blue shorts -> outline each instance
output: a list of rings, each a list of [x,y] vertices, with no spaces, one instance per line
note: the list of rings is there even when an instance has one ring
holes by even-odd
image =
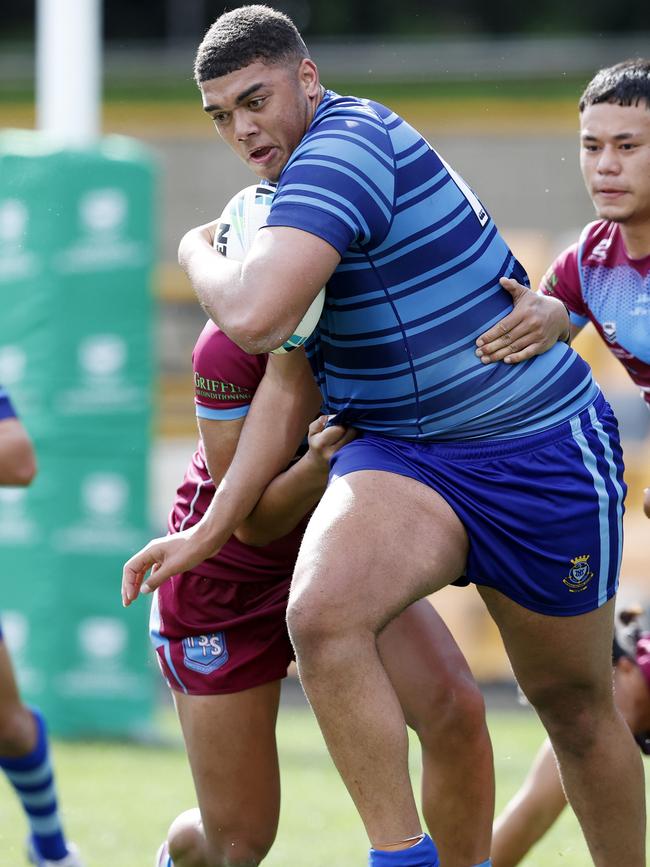
[[[442,442],[405,441],[363,432],[333,456],[329,481],[359,470],[379,470],[410,477],[436,490],[449,504],[465,526],[470,543],[465,577],[474,584],[495,588],[519,604],[535,612],[557,616],[579,615],[601,606],[616,593],[622,550],[622,520],[626,490],[617,421],[602,394],[592,404],[569,421],[540,433],[509,440]]]

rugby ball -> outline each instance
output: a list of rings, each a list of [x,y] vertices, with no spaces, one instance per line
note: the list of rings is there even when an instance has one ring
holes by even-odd
[[[252,244],[258,230],[266,224],[276,186],[268,182],[260,182],[259,184],[246,187],[234,196],[226,206],[219,220],[214,240],[214,246],[220,253],[228,258],[243,261]],[[322,288],[297,326],[293,335],[278,348],[271,351],[275,354],[281,354],[289,352],[305,343],[317,326],[323,309],[326,289]]]

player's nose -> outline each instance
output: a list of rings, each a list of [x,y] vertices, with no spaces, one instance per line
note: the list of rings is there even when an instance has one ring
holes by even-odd
[[[240,141],[244,141],[258,132],[258,128],[253,118],[245,114],[239,115],[235,112],[234,123],[235,138]]]
[[[620,160],[617,152],[615,148],[605,147],[602,151],[598,160],[597,168],[600,173],[608,174],[620,171]]]

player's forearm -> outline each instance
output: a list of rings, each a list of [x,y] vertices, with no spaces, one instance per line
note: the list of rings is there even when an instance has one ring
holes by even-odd
[[[563,790],[554,754],[548,738],[540,748],[522,788],[511,800],[494,823],[491,857],[494,867],[515,867],[524,857],[529,850],[550,828],[562,812],[567,802]]]
[[[266,489],[250,515],[237,529],[235,535],[243,542],[250,545],[264,545],[291,532],[298,524],[317,504],[326,488],[328,476],[327,466],[317,465],[308,452],[287,470],[275,478]]]
[[[279,347],[292,333],[293,328],[300,318],[295,316],[287,320],[285,306],[273,301],[271,289],[266,285],[269,270],[253,263],[244,267],[243,263],[225,257],[211,246],[211,224],[188,231],[179,245],[179,262],[186,272],[199,302],[207,314],[237,345],[250,354],[261,354]]]
[[[255,395],[241,433],[235,454],[203,518],[195,530],[199,539],[216,551],[249,516],[269,485],[291,462],[320,403],[320,397],[303,351],[298,350],[290,355],[270,358],[265,375]],[[283,500],[287,496],[286,481],[278,486]]]
[[[210,234],[208,227],[198,227],[187,232],[179,246],[179,262],[187,274],[199,302],[210,318],[226,333],[232,337],[231,332],[238,330],[240,326],[240,319],[245,309],[240,285],[242,267],[240,262],[226,258],[213,248],[209,240]]]

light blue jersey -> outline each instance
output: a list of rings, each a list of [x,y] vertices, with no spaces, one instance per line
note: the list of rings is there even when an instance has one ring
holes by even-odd
[[[475,354],[475,339],[513,309],[510,296],[499,285],[499,277],[510,276],[527,283],[527,277],[477,197],[416,130],[383,105],[327,92],[309,129],[281,175],[267,225],[296,227],[323,238],[341,253],[341,261],[327,285],[327,299],[319,327],[306,346],[328,413],[338,415],[337,420],[364,430],[405,439],[448,440],[521,436],[559,424],[589,405],[598,393],[587,364],[565,344],[558,344],[543,355],[517,365],[483,365]]]

